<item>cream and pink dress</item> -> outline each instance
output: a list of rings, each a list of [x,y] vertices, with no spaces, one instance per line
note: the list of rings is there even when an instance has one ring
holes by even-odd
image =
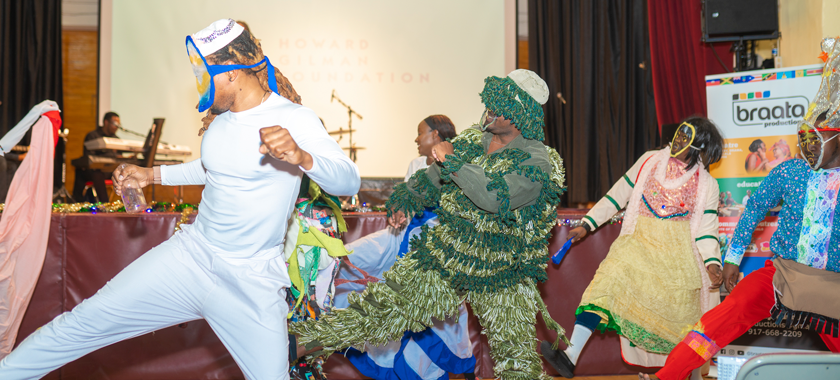
[[[684,163],[670,156],[668,148],[644,154],[583,219],[594,228],[608,221],[621,207],[627,209],[619,238],[614,243],[583,295],[577,314],[588,310],[602,316],[598,329],[616,331],[621,337],[622,355],[625,361],[631,364],[649,367],[662,367],[666,356],[699,319],[701,315],[719,302],[718,292],[710,296],[710,281],[706,272],[706,265],[720,264],[717,211],[718,199],[718,184],[699,163],[686,172]]]

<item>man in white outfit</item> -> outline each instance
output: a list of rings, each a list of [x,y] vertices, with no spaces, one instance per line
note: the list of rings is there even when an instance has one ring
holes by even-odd
[[[104,346],[176,324],[204,318],[224,343],[248,379],[289,379],[285,291],[290,285],[283,254],[283,240],[288,219],[304,172],[331,195],[353,195],[358,191],[360,180],[357,168],[327,134],[315,113],[276,94],[271,63],[263,57],[259,42],[232,20],[224,19],[187,38],[188,51],[198,80],[201,113],[208,108],[217,116],[203,137],[200,159],[180,165],[146,168],[127,166],[114,171],[114,184],[119,192],[127,179],[136,179],[142,187],[154,182],[166,185],[205,184],[197,220],[133,262],[94,295],[69,312],[64,313],[28,337],[20,346],[0,362],[0,379],[37,379],[66,363]]]

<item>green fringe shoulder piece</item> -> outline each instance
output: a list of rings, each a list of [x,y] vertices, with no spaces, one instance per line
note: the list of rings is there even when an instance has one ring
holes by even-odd
[[[409,217],[414,214],[422,213],[426,207],[436,207],[439,201],[440,195],[440,190],[434,186],[429,178],[426,174],[426,169],[419,170],[411,177],[409,182],[399,184],[395,186],[394,191],[386,202],[385,206],[389,218],[394,211],[402,211]],[[414,182],[413,193],[409,188],[410,182]]]
[[[445,183],[450,181],[450,175],[460,170],[463,165],[471,160],[484,154],[484,150],[481,141],[482,133],[476,129],[470,128],[462,132],[457,136],[450,140],[453,146],[454,153],[446,156],[446,161],[442,164],[441,171],[441,180]]]

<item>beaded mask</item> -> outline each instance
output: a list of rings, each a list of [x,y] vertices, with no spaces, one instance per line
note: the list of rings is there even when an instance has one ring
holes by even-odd
[[[798,132],[800,146],[803,155],[812,169],[817,170],[824,160],[824,152],[822,148],[825,143],[838,136],[838,134],[826,139],[821,132],[840,132],[840,128],[837,127],[840,122],[840,77],[840,73],[837,72],[840,67],[840,37],[824,38],[821,45],[822,52],[821,57],[825,61],[820,88],[811,103]],[[825,121],[817,122],[818,117],[825,113]],[[815,154],[815,149],[819,149],[819,155]]]
[[[274,68],[267,57],[252,65],[210,65],[196,43],[192,36],[187,36],[186,41],[187,52],[196,78],[197,89],[200,97],[198,111],[203,112],[210,108],[214,102],[215,94],[213,76],[234,70],[252,68],[265,64],[268,75],[268,84],[272,92],[278,93]],[[217,30],[203,37],[196,37],[203,47],[212,44],[224,34],[226,40],[232,40],[242,32],[242,27],[237,25],[233,19],[216,21],[211,27],[215,26],[221,23],[227,23],[223,29]],[[222,46],[211,48],[211,51],[218,51]]]

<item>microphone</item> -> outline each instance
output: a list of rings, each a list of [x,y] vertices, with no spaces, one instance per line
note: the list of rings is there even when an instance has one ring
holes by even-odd
[[[335,91],[333,88],[331,96],[331,103],[332,103],[335,97]]]
[[[118,124],[117,126],[118,130],[131,134],[136,135],[134,136],[146,137],[146,136],[140,133],[130,130],[123,128],[121,124]]]

